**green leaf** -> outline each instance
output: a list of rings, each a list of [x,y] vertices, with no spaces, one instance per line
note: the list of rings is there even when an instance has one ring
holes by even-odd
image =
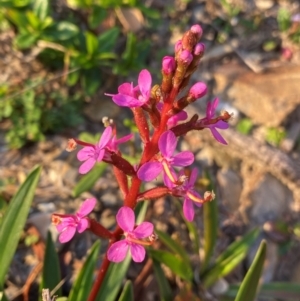
[[[95,94],[99,87],[101,83],[101,79],[99,70],[96,68],[91,68],[93,69],[85,70],[82,76],[81,81],[85,93],[91,96]]]
[[[87,300],[93,283],[93,274],[98,257],[99,252],[100,248],[100,240],[97,240],[92,247],[83,267],[78,276],[73,286],[69,295],[68,301],[78,301]]]
[[[248,135],[252,129],[253,128],[253,124],[251,119],[247,118],[242,118],[244,119],[241,119],[238,123],[236,127],[237,131],[245,135]]]
[[[160,296],[160,300],[163,301],[171,301],[173,300],[172,295],[172,290],[167,279],[166,278],[164,273],[159,262],[157,260],[153,259],[153,266],[155,277],[157,281],[159,288]]]
[[[40,20],[44,20],[47,16],[49,13],[49,1],[47,0],[37,0],[33,1],[33,10],[35,14]]]
[[[65,21],[61,21],[60,23],[59,21],[55,27],[55,38],[61,41],[67,40],[75,36],[79,33],[79,28],[74,24],[70,22]]]
[[[32,28],[33,29],[36,31],[39,31],[41,28],[42,21],[37,17],[33,11],[27,11],[26,13],[26,17],[28,21]]]
[[[118,30],[117,26],[106,31],[98,37],[99,48],[99,52],[112,52],[114,48],[116,41],[119,35],[119,28]]]
[[[190,264],[189,256],[183,247],[175,241],[167,234],[163,232],[156,229],[155,231],[158,236],[159,236],[159,240],[172,251],[176,254],[180,256],[187,264]]]
[[[93,187],[96,182],[101,176],[105,170],[107,165],[104,163],[100,163],[96,165],[95,165],[93,169],[87,174],[83,176],[82,177],[73,189],[72,194],[73,197],[77,197],[82,193],[86,191],[88,191]]]
[[[114,301],[118,295],[122,284],[130,264],[131,258],[130,254],[128,254],[124,261],[120,263],[110,263],[110,265],[100,289],[100,290],[97,296],[96,301]],[[147,210],[148,204],[147,202],[139,202],[135,210],[136,220],[136,224],[140,224],[144,219]]]
[[[223,277],[232,271],[246,256],[250,246],[254,243],[259,233],[259,229],[254,229],[242,238],[238,241],[232,243],[216,260],[213,266],[209,269],[204,272],[201,276],[205,287],[209,287],[220,278]]]
[[[131,260],[131,256],[128,254],[124,261],[120,263],[111,263],[107,272],[104,280],[102,284],[99,292],[97,296],[96,301],[103,301],[101,300],[110,301],[114,301],[118,294],[130,264]]]
[[[104,20],[107,16],[107,11],[103,9],[104,8],[98,6],[94,6],[94,7],[91,13],[88,17],[88,22],[89,26],[93,29],[97,28]]]
[[[204,259],[202,263],[202,269],[201,267],[202,272],[204,271],[209,264],[211,258],[213,254],[215,246],[217,240],[218,224],[218,215],[217,200],[215,199],[214,201],[208,202],[203,205],[203,213],[204,235],[204,255],[205,253]],[[208,178],[210,183],[207,188],[211,191],[213,190],[211,179],[209,174],[207,174],[207,178]]]
[[[5,215],[2,222],[0,230],[0,243],[1,247],[0,260],[0,287],[4,284],[5,276],[16,249],[22,232],[27,219],[28,214],[34,195],[35,190],[38,182],[41,170],[41,167],[36,167],[28,176],[15,195],[11,201],[8,207]]]
[[[51,291],[58,285],[61,279],[60,274],[59,260],[58,257],[52,237],[50,232],[48,232],[47,237],[45,255],[43,269],[42,277],[41,288],[46,288],[50,290]],[[60,288],[55,292],[59,295],[61,295],[61,290]]]
[[[259,248],[251,265],[244,279],[243,280],[237,295],[235,299],[235,301],[254,301],[256,294],[257,289],[262,271],[266,255],[266,251],[267,247],[266,242],[263,240],[260,244]]]
[[[39,37],[39,34],[25,33],[21,33],[19,34],[18,34],[14,41],[17,48],[18,47],[20,49],[27,49],[31,47],[31,46],[35,44]]]
[[[193,277],[193,271],[191,265],[186,263],[184,260],[173,254],[166,251],[161,250],[157,250],[149,249],[147,250],[151,258],[152,258],[164,264],[170,268],[175,274],[179,276],[183,279],[188,281],[192,281]]]
[[[133,288],[132,282],[129,280],[127,280],[125,284],[122,292],[118,300],[119,301],[134,301],[134,297]]]
[[[92,33],[87,31],[85,34],[85,40],[87,53],[91,56],[92,56],[98,52],[98,46],[99,46],[97,37]]]
[[[268,300],[281,299],[287,301],[298,301],[300,297],[300,287],[298,283],[278,282],[273,282],[271,283],[266,283],[261,285],[260,291],[258,295],[259,298],[268,299]],[[241,284],[232,284],[224,295],[225,300],[230,298],[231,300],[235,298],[239,289]]]

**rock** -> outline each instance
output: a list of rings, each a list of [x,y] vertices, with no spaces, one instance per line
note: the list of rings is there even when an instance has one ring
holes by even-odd
[[[233,106],[250,118],[256,124],[260,124],[272,127],[278,127],[285,119],[300,103],[300,98],[296,96],[300,94],[300,66],[293,66],[275,68],[266,72],[260,74],[256,74],[238,66],[230,67],[226,66],[219,68],[215,74],[216,86],[215,94],[222,95],[222,99],[226,99],[233,104]]]
[[[139,9],[135,8],[126,8],[122,7],[124,8],[117,8],[116,11],[119,21],[120,21],[124,28],[127,32],[137,32],[143,28],[145,22],[144,19],[143,15]]]
[[[242,180],[241,178],[236,172],[231,169],[222,169],[218,171],[217,176],[218,183],[220,190],[220,195],[222,203],[230,212],[234,212],[239,209],[240,203],[241,202],[239,202],[242,190]]]
[[[250,194],[250,198],[252,202],[253,206],[251,212],[251,220],[255,223],[262,224],[268,220],[274,220],[279,218],[288,211],[293,201],[292,192],[278,180],[274,177],[267,173],[262,179],[255,190]]]
[[[291,152],[297,142],[297,140],[300,135],[300,124],[299,122],[295,122],[295,124],[294,122],[289,130],[288,129],[287,135],[282,141],[280,145],[280,147],[283,151],[287,152]]]

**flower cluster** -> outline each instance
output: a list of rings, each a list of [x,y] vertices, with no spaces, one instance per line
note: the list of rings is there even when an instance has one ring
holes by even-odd
[[[154,225],[145,221],[135,226],[135,218],[134,209],[138,202],[152,200],[169,195],[183,199],[183,212],[186,219],[191,222],[195,216],[195,209],[214,199],[214,191],[205,191],[202,196],[196,189],[198,173],[197,168],[190,168],[195,159],[191,151],[176,152],[179,137],[184,135],[191,131],[199,132],[205,129],[209,129],[216,140],[222,144],[227,143],[218,130],[225,130],[229,127],[228,122],[230,115],[226,111],[217,116],[218,99],[208,102],[205,117],[200,119],[198,115],[189,116],[185,110],[186,107],[205,96],[207,92],[207,85],[202,82],[195,83],[187,90],[191,76],[198,66],[204,53],[205,47],[199,40],[202,35],[202,28],[198,25],[193,25],[175,45],[175,56],[165,56],[162,61],[162,83],[152,86],[152,77],[149,71],[145,69],[139,73],[137,86],[127,82],[120,85],[117,94],[107,94],[117,106],[131,108],[143,145],[142,151],[139,163],[133,166],[129,161],[125,159],[119,149],[119,145],[127,142],[133,138],[133,133],[117,139],[117,129],[113,122],[106,123],[105,128],[99,141],[95,144],[88,143],[74,138],[69,140],[67,149],[72,152],[78,145],[83,147],[77,152],[77,157],[80,162],[79,173],[84,174],[90,172],[97,162],[105,162],[112,165],[114,174],[124,198],[123,205],[118,211],[116,218],[117,225],[114,232],[104,228],[101,224],[86,216],[92,211],[96,204],[95,198],[88,199],[82,204],[78,212],[73,215],[53,214],[53,221],[59,233],[59,242],[64,243],[70,241],[77,230],[80,234],[87,229],[102,238],[110,239],[110,243],[106,253],[103,269],[107,270],[108,264],[105,260],[115,262],[122,262],[129,253],[135,262],[142,262],[147,254],[145,248],[155,243]],[[142,183],[156,180],[160,175],[163,179],[163,185],[142,191]]]

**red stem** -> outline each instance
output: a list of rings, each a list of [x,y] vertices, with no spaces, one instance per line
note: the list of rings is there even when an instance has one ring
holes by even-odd
[[[150,160],[158,151],[158,141],[162,133],[165,131],[167,122],[169,117],[167,114],[172,107],[175,99],[178,93],[178,89],[173,88],[171,92],[165,101],[162,111],[161,118],[160,126],[154,131],[151,141],[145,144],[144,151],[141,158],[140,165]],[[107,257],[107,251],[106,254],[98,273],[96,280],[93,285],[91,292],[87,301],[95,301],[99,290],[104,279],[110,264],[110,262]],[[124,206],[127,206],[133,209],[135,208],[142,181],[138,177],[134,175],[132,178],[132,183],[127,195],[126,196],[124,202]],[[113,237],[109,245],[120,239],[120,235],[124,232],[118,226],[115,231],[112,233]]]

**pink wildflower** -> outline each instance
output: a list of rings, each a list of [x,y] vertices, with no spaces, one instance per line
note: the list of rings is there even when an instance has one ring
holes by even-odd
[[[150,181],[154,179],[164,170],[164,177],[168,177],[172,182],[175,181],[173,175],[175,172],[173,166],[183,167],[184,166],[188,166],[192,164],[194,160],[194,156],[192,152],[186,151],[181,152],[173,156],[177,143],[177,139],[174,133],[170,130],[163,133],[160,138],[158,142],[159,149],[161,153],[161,157],[155,162],[148,162],[140,167],[137,174],[139,179],[146,181]],[[165,178],[165,182],[167,181]]]
[[[116,216],[117,223],[124,232],[125,239],[116,242],[112,244],[108,250],[107,255],[109,260],[113,262],[120,262],[124,260],[129,249],[132,257],[135,262],[142,262],[145,257],[145,250],[144,246],[152,244],[150,243],[152,242],[143,240],[143,239],[148,238],[153,234],[153,224],[148,222],[144,222],[139,225],[134,229],[135,223],[135,218],[134,213],[132,209],[128,207],[121,207],[118,212]]]
[[[91,170],[95,164],[96,162],[100,162],[102,161],[105,154],[105,147],[109,144],[112,134],[112,129],[111,127],[107,127],[104,131],[97,145],[88,145],[84,147],[77,153],[77,157],[79,161],[86,161],[80,166],[79,171],[80,174],[85,174]],[[75,141],[80,145],[80,141]]]
[[[150,98],[151,90],[152,79],[151,75],[148,70],[144,69],[139,73],[138,82],[138,86],[134,87],[132,83],[125,83],[119,86],[118,90],[119,94],[104,94],[108,96],[112,96],[112,99],[117,105],[132,108],[136,107],[140,107],[146,104]]]
[[[215,116],[216,107],[217,107],[219,101],[218,98],[217,98],[212,101],[213,102],[208,102],[206,110],[206,117],[202,119],[200,119],[197,123],[202,126],[206,128],[209,128],[212,134],[217,141],[223,144],[228,144],[225,140],[217,130],[218,129],[228,129],[229,125],[228,123],[222,120],[220,120],[215,123],[211,123],[211,121]]]
[[[71,240],[75,234],[76,230],[80,233],[84,232],[89,226],[89,222],[86,217],[94,208],[96,204],[96,198],[91,198],[85,200],[82,204],[77,213],[71,215],[53,214],[52,219],[53,224],[55,224],[57,229],[60,234],[59,236],[59,240],[61,243],[65,243]]]

